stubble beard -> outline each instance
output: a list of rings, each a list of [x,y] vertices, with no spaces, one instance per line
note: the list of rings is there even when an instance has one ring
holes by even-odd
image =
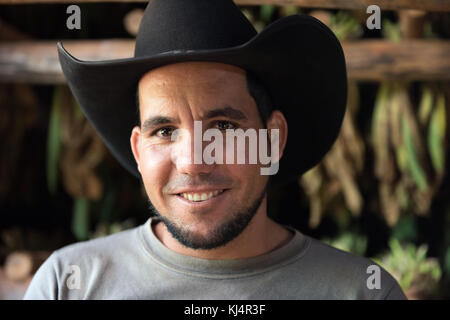
[[[166,226],[166,227],[172,236],[174,238],[181,244],[186,247],[193,249],[208,250],[220,247],[225,245],[241,234],[253,218],[261,205],[266,193],[267,184],[265,187],[255,200],[248,206],[244,208],[239,208],[235,209],[230,212],[230,218],[222,223],[209,233],[208,239],[198,235],[184,227],[179,225],[166,216],[159,213],[148,198],[150,211]]]

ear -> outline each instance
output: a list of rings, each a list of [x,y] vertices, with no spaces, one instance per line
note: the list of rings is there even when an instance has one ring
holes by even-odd
[[[274,110],[270,116],[267,121],[267,126],[268,132],[270,135],[270,130],[273,129],[278,129],[279,131],[279,161],[282,157],[283,153],[287,140],[288,132],[288,125],[286,120],[282,112],[278,110]]]
[[[141,130],[139,126],[135,126],[132,130],[130,141],[132,152],[134,156],[135,160],[137,164],[138,171],[141,173],[140,166],[140,152]]]

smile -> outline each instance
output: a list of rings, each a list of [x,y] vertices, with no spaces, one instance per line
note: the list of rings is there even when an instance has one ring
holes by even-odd
[[[224,189],[220,190],[218,190],[209,192],[199,193],[190,192],[186,193],[180,193],[179,196],[180,196],[187,200],[194,202],[200,202],[208,200],[218,196],[219,195],[224,192]]]

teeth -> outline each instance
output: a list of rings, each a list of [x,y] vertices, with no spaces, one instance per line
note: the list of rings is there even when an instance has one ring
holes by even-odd
[[[217,190],[212,192],[206,193],[182,193],[181,196],[186,199],[190,201],[196,202],[203,201],[210,199],[220,194],[223,190]]]

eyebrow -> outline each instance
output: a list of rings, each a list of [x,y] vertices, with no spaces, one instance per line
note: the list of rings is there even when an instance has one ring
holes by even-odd
[[[238,121],[247,121],[248,119],[243,112],[237,109],[233,108],[229,106],[224,106],[226,107],[210,110],[205,113],[203,117],[205,120],[218,117],[223,117]],[[177,120],[173,118],[169,117],[161,116],[155,116],[145,120],[142,126],[142,132],[145,133],[158,126],[171,123],[175,123]]]
[[[204,116],[205,119],[209,119],[217,117],[225,117],[234,120],[240,120],[247,121],[248,119],[243,112],[237,109],[233,108],[229,106],[225,106],[225,107],[217,109],[214,109],[206,112]]]
[[[175,119],[173,118],[161,116],[157,116],[153,117],[146,119],[142,125],[142,132],[145,133],[151,130],[151,129],[164,124],[173,123],[175,122]]]

